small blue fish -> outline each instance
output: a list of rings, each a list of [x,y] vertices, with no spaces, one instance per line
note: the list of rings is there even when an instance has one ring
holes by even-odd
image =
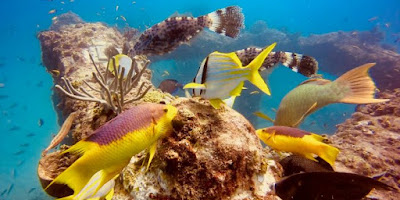
[[[44,123],[44,121],[41,117],[38,121],[38,126],[41,127]]]
[[[24,153],[25,151],[26,150],[21,150],[19,151],[14,153],[14,155],[20,155]]]
[[[35,135],[35,133],[29,133],[25,136],[28,137],[36,136]]]
[[[29,194],[36,190],[36,188],[32,188],[28,191],[28,195]]]
[[[15,131],[20,130],[20,127],[16,125],[15,125],[8,130],[9,131]]]

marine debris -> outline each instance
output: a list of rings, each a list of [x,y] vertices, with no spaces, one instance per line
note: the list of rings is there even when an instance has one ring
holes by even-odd
[[[132,59],[133,61],[128,73],[125,73],[126,67],[117,67],[114,62],[109,61],[109,63],[114,63],[113,68],[117,73],[115,75],[110,72],[108,64],[104,74],[101,73],[90,53],[89,56],[96,70],[97,74],[94,71],[92,74],[97,84],[100,85],[100,90],[94,87],[86,81],[82,80],[89,88],[96,92],[100,93],[100,98],[94,96],[87,92],[84,88],[80,87],[76,89],[74,87],[68,79],[61,77],[67,90],[66,90],[57,84],[55,87],[71,98],[83,101],[96,102],[102,104],[106,109],[110,109],[114,112],[118,114],[122,112],[124,105],[140,100],[152,88],[149,86],[142,92],[145,82],[142,83],[137,91],[136,96],[129,99],[126,98],[128,93],[137,86],[140,79],[147,67],[150,61],[146,60],[142,61],[136,56]]]

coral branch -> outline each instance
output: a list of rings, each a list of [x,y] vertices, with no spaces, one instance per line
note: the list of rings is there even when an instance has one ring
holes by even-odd
[[[109,62],[104,73],[101,73],[92,56],[88,54],[96,71],[92,73],[95,82],[99,85],[99,89],[88,83],[87,81],[83,80],[84,84],[93,91],[99,93],[100,98],[97,98],[81,87],[75,89],[69,80],[63,77],[61,78],[63,81],[66,89],[65,89],[59,85],[54,86],[67,96],[73,99],[84,101],[95,102],[102,104],[105,109],[109,109],[118,114],[122,112],[124,105],[140,100],[151,88],[149,85],[142,94],[141,92],[144,87],[145,83],[142,83],[138,89],[135,97],[128,100],[126,99],[131,90],[136,87],[141,77],[149,64],[149,60],[144,60],[144,62],[138,58],[134,57],[131,67],[125,77],[124,75],[126,70],[125,67],[115,66],[115,61],[113,67],[115,74],[111,73],[108,68]],[[142,65],[142,69],[140,71],[138,65]]]

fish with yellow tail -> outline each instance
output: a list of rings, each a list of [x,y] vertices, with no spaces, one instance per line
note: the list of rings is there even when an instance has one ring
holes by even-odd
[[[172,131],[172,121],[177,113],[177,108],[171,105],[165,105],[148,103],[134,107],[122,113],[95,131],[92,135],[85,139],[78,142],[62,153],[71,153],[80,155],[80,158],[52,181],[44,190],[48,190],[54,183],[66,185],[73,190],[73,194],[60,199],[87,199],[105,196],[109,196],[112,191],[113,180],[129,162],[132,156],[146,149],[150,149],[150,154],[149,165],[154,155],[158,140],[169,135]]]
[[[318,161],[313,157],[316,155],[323,159],[332,166],[333,166],[339,151],[338,149],[323,142],[324,138],[323,136],[295,128],[282,126],[273,126],[266,128],[262,129],[258,129],[256,132],[257,136],[267,145],[273,149],[278,151],[282,151],[289,152],[301,155],[311,160]]]
[[[342,75],[334,81],[318,78],[310,79],[302,83],[291,91],[283,98],[277,111],[275,121],[273,121],[275,126],[281,126],[298,127],[308,115],[329,104],[336,103],[362,104],[375,103],[387,102],[390,99],[375,99],[374,95],[376,88],[374,83],[367,71],[376,64],[374,63],[368,63],[351,70]]]
[[[245,80],[248,80],[266,94],[271,95],[268,87],[258,71],[266,58],[275,46],[276,43],[273,44],[264,49],[261,53],[246,66],[242,66],[242,64],[235,52],[227,53],[223,53],[216,51],[212,53],[204,59],[193,82],[185,85],[183,89],[192,88],[194,96],[200,96],[206,99],[209,99],[212,107],[219,109],[224,99],[228,99],[233,104],[234,99],[236,96],[240,96]]]

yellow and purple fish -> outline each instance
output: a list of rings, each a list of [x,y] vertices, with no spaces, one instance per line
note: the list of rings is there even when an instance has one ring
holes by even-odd
[[[305,117],[319,109],[329,104],[336,103],[363,104],[374,103],[379,103],[388,101],[388,99],[375,99],[374,95],[376,88],[374,82],[368,74],[368,70],[376,63],[368,63],[351,70],[341,76],[334,81],[318,78],[308,80],[302,83],[287,94],[282,100],[276,114],[276,118],[274,122],[274,126],[281,126],[298,127],[304,119]]]
[[[84,199],[102,196],[109,196],[113,184],[113,180],[129,162],[132,156],[146,149],[150,150],[149,165],[155,152],[158,140],[166,136],[172,132],[172,119],[177,115],[177,110],[174,106],[148,103],[134,107],[122,113],[95,131],[92,135],[85,139],[78,142],[62,153],[72,153],[81,155],[82,156],[57,177],[47,186],[45,190],[52,186],[53,183],[64,184],[71,188],[75,193],[61,199]]]
[[[267,145],[273,149],[278,151],[282,151],[294,153],[305,157],[311,160],[318,161],[314,158],[315,154],[333,166],[339,151],[338,149],[323,142],[324,138],[323,136],[295,128],[282,126],[273,126],[266,128],[262,129],[258,129],[256,132],[257,136]]]
[[[204,59],[193,82],[185,85],[183,89],[192,88],[194,96],[200,96],[206,99],[209,99],[212,106],[218,109],[223,100],[228,99],[233,105],[234,98],[240,95],[244,85],[244,81],[248,80],[266,94],[270,95],[269,88],[259,73],[259,69],[262,65],[265,59],[276,45],[274,42],[273,44],[264,49],[259,55],[246,66],[242,66],[242,64],[235,52],[227,53],[223,53],[216,51],[212,53]]]
[[[244,17],[241,11],[241,8],[236,6],[231,6],[217,10],[206,15],[197,17],[181,16],[171,17],[145,30],[138,39],[138,41],[130,51],[130,56],[139,55],[160,55],[171,51],[177,48],[180,44],[189,42],[190,39],[196,36],[205,28],[220,34],[223,35],[234,38],[239,34],[240,29],[244,27]]]

